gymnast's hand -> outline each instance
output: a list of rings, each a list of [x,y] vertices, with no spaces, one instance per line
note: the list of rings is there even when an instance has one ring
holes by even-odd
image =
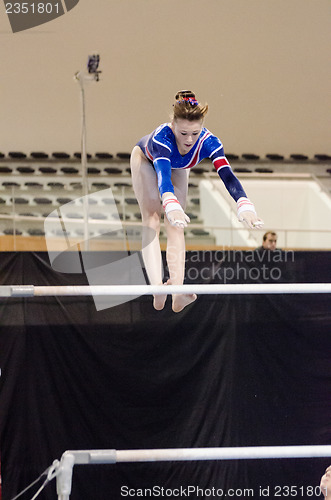
[[[247,197],[242,197],[237,200],[237,216],[239,221],[247,224],[251,228],[261,228],[265,223],[259,218],[257,216],[254,206]]]
[[[186,215],[177,198],[173,193],[167,191],[162,197],[162,201],[164,210],[167,218],[169,222],[172,226],[182,228],[186,227],[189,222],[190,222],[190,218]]]
[[[258,218],[256,213],[251,211],[242,211],[240,215],[239,221],[242,222],[246,223],[250,228],[255,229],[255,228],[260,229],[264,224],[264,222],[259,218]]]
[[[168,220],[172,226],[183,228],[188,226],[186,225],[190,222],[190,218],[181,210],[174,210],[166,214]]]

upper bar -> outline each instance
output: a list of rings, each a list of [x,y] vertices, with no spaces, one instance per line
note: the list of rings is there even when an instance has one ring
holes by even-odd
[[[45,286],[23,285],[6,285],[0,286],[0,297],[22,297],[45,296],[107,296],[112,295],[121,296],[162,295],[179,294],[206,294],[210,295],[219,294],[278,294],[323,293],[331,293],[331,283],[274,283],[271,284],[203,284],[155,286],[149,285],[97,285],[89,286],[85,285],[81,286],[77,285],[69,286]]]

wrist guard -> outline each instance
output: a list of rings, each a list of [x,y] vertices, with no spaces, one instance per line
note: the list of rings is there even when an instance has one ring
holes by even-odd
[[[184,212],[176,196],[174,194],[169,196],[163,200],[163,207],[166,215],[168,215],[170,211],[179,210],[183,212]]]
[[[248,211],[252,212],[256,214],[256,212],[253,204],[248,198],[244,197],[240,197],[237,201],[237,214],[238,220],[241,220],[240,215],[242,212],[247,211]]]

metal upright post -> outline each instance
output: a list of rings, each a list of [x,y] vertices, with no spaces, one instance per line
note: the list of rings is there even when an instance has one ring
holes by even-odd
[[[88,57],[87,70],[89,72],[83,71],[75,73],[75,79],[79,82],[81,93],[81,158],[82,180],[84,223],[84,249],[87,250],[89,249],[88,213],[89,209],[88,196],[89,189],[88,188],[87,161],[86,138],[86,113],[85,90],[85,83],[88,82],[99,81],[99,75],[102,71],[98,71],[98,67],[100,59],[100,55],[93,55]]]

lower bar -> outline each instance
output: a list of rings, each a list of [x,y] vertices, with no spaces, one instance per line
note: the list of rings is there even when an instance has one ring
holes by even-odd
[[[164,461],[213,460],[255,459],[295,458],[331,456],[331,446],[268,446],[263,447],[208,448],[193,449],[180,449],[150,450],[120,450],[116,452],[116,462],[139,462]]]
[[[309,446],[275,446],[253,447],[215,448],[154,449],[138,450],[84,450],[66,451],[62,456],[61,461],[58,465],[57,482],[57,488],[58,500],[69,500],[72,484],[72,480],[73,466],[80,464],[111,464],[123,462],[141,462],[174,461],[215,460],[252,459],[298,458],[331,457],[331,445],[313,445]]]
[[[308,445],[306,446],[272,446],[250,447],[235,447],[195,448],[128,450],[85,450],[69,451],[65,452],[63,456],[69,454],[75,457],[74,464],[100,464],[126,462],[144,462],[167,461],[217,460],[252,459],[298,458],[327,457],[331,457],[331,445]]]

